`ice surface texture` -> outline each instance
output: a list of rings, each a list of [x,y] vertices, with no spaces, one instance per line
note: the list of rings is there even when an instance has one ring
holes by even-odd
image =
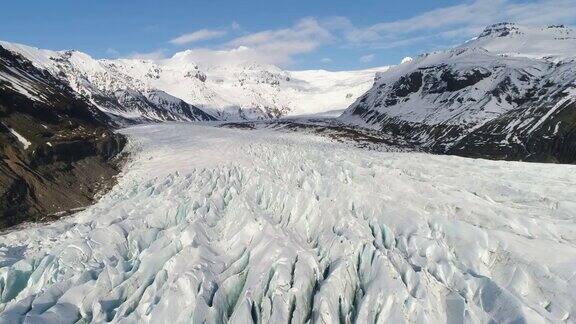
[[[116,187],[91,208],[52,224],[31,225],[0,236],[0,322],[59,323],[87,322],[156,323],[307,323],[402,323],[573,322],[576,305],[576,224],[576,166],[487,161],[412,153],[388,153],[361,150],[310,135],[278,133],[267,129],[251,131],[213,128],[187,124],[168,124],[133,127],[122,131],[131,137],[133,159]]]

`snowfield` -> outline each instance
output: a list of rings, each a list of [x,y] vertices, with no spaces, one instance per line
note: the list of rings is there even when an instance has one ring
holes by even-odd
[[[72,323],[76,322],[165,323],[340,323],[488,323],[517,323],[576,322],[576,166],[489,161],[411,153],[394,153],[363,150],[310,135],[274,131],[226,129],[192,124],[167,124],[132,127],[122,131],[131,137],[132,159],[116,187],[92,207],[54,223],[28,225],[0,235],[0,318],[3,323]]]

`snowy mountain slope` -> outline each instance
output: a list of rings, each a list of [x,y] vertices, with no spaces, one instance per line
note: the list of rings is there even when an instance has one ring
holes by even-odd
[[[293,98],[291,102],[294,108],[290,115],[299,115],[325,113],[331,110],[344,110],[357,98],[366,92],[373,85],[375,73],[381,73],[387,71],[389,67],[380,68],[357,71],[333,72],[321,70],[299,71],[294,71],[290,72],[291,76],[296,80],[302,80],[300,87],[295,87]]]
[[[71,87],[60,79],[55,77],[47,71],[38,67],[25,58],[0,46],[0,85],[3,113],[0,117],[7,117],[12,113],[23,113],[40,116],[50,120],[56,121],[60,119],[75,119],[87,125],[101,127],[111,122],[109,117],[100,111],[96,107],[82,101]],[[33,106],[37,103],[37,108]]]
[[[375,73],[386,71],[389,67],[355,71],[332,72],[320,70],[306,71],[286,71],[272,65],[258,64],[230,64],[199,67],[190,56],[188,50],[176,54],[171,58],[156,62],[150,62],[130,60],[122,60],[122,63],[130,65],[127,73],[136,73],[135,78],[142,79],[146,77],[137,66],[141,64],[154,64],[157,72],[151,81],[154,86],[195,105],[219,115],[224,119],[262,119],[293,115],[316,113],[346,108],[359,96],[371,87]]]
[[[37,68],[46,70],[54,76],[62,78],[81,96],[89,102],[116,119],[119,123],[126,122],[158,121],[169,120],[187,121],[204,120],[215,120],[213,117],[200,109],[162,91],[151,87],[146,83],[121,73],[112,65],[104,64],[83,53],[75,51],[64,51],[58,52],[38,49],[23,45],[0,42],[0,46],[23,56],[31,61]]]
[[[360,95],[371,87],[376,71],[385,71],[388,67],[369,70],[345,72],[311,71],[290,72],[271,65],[253,64],[235,64],[199,67],[191,58],[188,51],[177,53],[169,59],[154,61],[132,59],[96,60],[85,54],[77,51],[54,51],[42,50],[23,45],[1,42],[0,46],[16,52],[31,60],[37,67],[48,70],[54,75],[63,76],[76,91],[104,111],[119,118],[137,121],[152,120],[210,120],[214,116],[220,119],[264,119],[292,115],[315,113],[346,108]]]
[[[520,26],[512,23],[500,23],[488,27],[475,39],[461,46],[463,48],[469,48],[476,47],[483,48],[492,53],[496,53],[508,56],[517,56],[531,58],[543,58],[560,60],[568,58],[574,58],[576,47],[576,34],[572,29],[562,25],[552,25],[545,27]]]
[[[380,153],[356,149],[308,135],[279,133],[268,130],[249,131],[211,128],[182,123],[140,126],[122,131],[132,138],[134,158],[116,188],[87,210],[52,224],[34,224],[0,235],[0,284],[1,322],[11,323],[23,321],[49,323],[85,322],[258,323],[354,322],[367,323],[486,323],[491,322],[544,323],[571,322],[576,311],[576,224],[574,220],[576,172],[574,166],[500,162],[410,153]]]
[[[511,24],[499,24],[489,27],[477,38],[451,50],[423,55],[412,61],[402,64],[379,76],[372,89],[356,101],[342,116],[342,120],[404,136],[415,142],[436,152],[510,159],[530,159],[574,163],[576,159],[576,32],[565,27],[528,28]]]
[[[121,71],[139,80],[145,80],[155,87],[208,111],[224,119],[264,119],[284,116],[317,113],[346,108],[372,85],[375,73],[385,71],[388,67],[367,70],[343,72],[315,71],[285,71],[271,65],[255,64],[236,64],[200,67],[184,51],[176,54],[171,58],[157,62],[133,60],[118,60],[109,62],[124,70]]]

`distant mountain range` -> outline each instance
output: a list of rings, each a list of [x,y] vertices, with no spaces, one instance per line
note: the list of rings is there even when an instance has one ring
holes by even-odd
[[[449,50],[422,55],[378,75],[372,89],[357,99],[339,119],[343,122],[379,130],[407,140],[431,152],[500,159],[576,163],[576,32],[564,26],[551,26],[540,28],[521,26],[510,23],[500,23],[486,28],[477,38]]]
[[[200,67],[191,59],[188,51],[181,52],[168,59],[155,61],[134,59],[97,60],[84,53],[76,51],[50,51],[12,43],[0,42],[0,46],[27,59],[37,68],[45,71],[68,85],[80,96],[119,123],[174,120],[179,121],[226,119],[265,119],[297,114],[309,114],[346,108],[372,85],[375,72],[384,71],[389,67],[351,72],[331,72],[322,70],[290,72],[271,65],[254,64],[236,64]],[[36,100],[42,100],[42,94],[22,85],[19,79],[0,74],[0,80],[4,80],[8,86]]]

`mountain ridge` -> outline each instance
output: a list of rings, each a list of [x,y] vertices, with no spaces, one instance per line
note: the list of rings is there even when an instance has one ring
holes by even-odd
[[[65,79],[76,91],[102,110],[118,118],[136,122],[147,121],[179,120],[183,121],[225,119],[266,119],[298,114],[307,114],[347,108],[353,100],[371,87],[376,71],[386,71],[388,67],[375,68],[365,70],[332,72],[320,70],[296,71],[286,71],[272,65],[249,63],[201,67],[189,58],[186,51],[176,53],[173,57],[162,60],[118,59],[95,59],[80,51],[50,51],[19,44],[0,42],[0,45],[20,54],[32,61],[37,66]],[[158,103],[159,96],[164,100]]]
[[[373,87],[345,111],[340,120],[349,123],[383,131],[405,138],[431,152],[503,159],[549,161],[568,163],[576,163],[576,55],[576,33],[568,28],[560,26],[536,28],[504,23],[487,27],[480,37],[449,50],[421,55],[412,61],[402,64],[376,76],[376,81]],[[560,44],[556,55],[550,55],[550,44]]]

